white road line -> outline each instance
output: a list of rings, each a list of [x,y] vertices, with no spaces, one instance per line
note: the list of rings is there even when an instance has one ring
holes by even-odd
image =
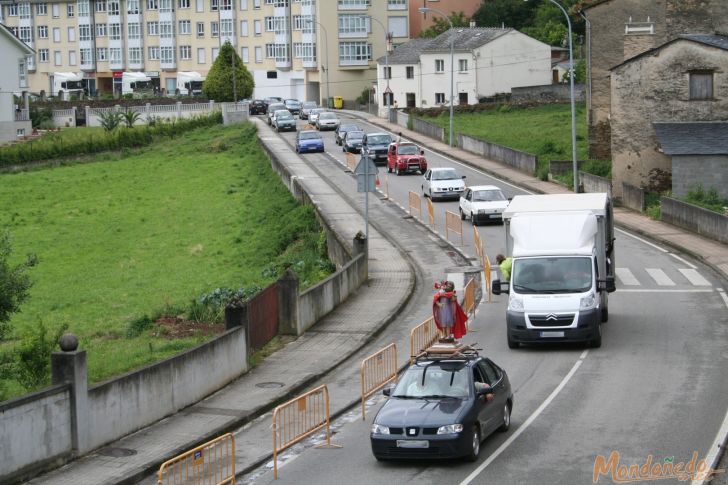
[[[658,285],[663,286],[677,286],[667,275],[662,269],[656,268],[645,268],[646,272],[653,278]]]
[[[709,286],[712,284],[705,279],[702,275],[700,275],[696,269],[686,269],[680,268],[678,269],[690,282],[690,283],[696,286]]]
[[[642,238],[621,229],[615,229],[615,231],[621,233],[639,241],[656,249],[664,253],[669,253],[669,251],[661,247]]]
[[[627,289],[619,288],[617,291],[621,293],[711,293],[715,290],[711,289]]]
[[[462,481],[459,485],[468,485],[528,428],[543,411],[556,397],[563,389],[576,372],[588,354],[589,349],[583,351],[579,358],[568,373],[554,390],[514,433],[499,447],[484,462]]]
[[[634,286],[639,286],[640,284],[639,282],[632,272],[627,268],[622,268],[615,268],[615,272],[620,281],[625,285]]]
[[[673,253],[670,253],[670,257],[671,256],[676,259],[687,265],[693,269],[697,269],[697,266],[693,264],[681,257]]]

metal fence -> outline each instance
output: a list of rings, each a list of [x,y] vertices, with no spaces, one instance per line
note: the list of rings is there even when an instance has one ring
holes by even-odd
[[[274,283],[256,295],[250,300],[248,305],[249,317],[249,328],[250,348],[254,350],[259,350],[278,334],[279,317],[278,308],[279,304],[278,299],[278,284]]]
[[[393,343],[363,360],[360,369],[361,395],[362,419],[365,419],[365,403],[367,398],[390,382],[396,381],[397,377],[397,351],[396,344]]]
[[[235,438],[230,432],[162,463],[158,472],[157,485],[212,485],[235,484]]]

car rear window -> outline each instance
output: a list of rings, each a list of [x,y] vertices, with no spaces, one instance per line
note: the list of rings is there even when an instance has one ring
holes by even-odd
[[[473,192],[473,201],[500,201],[507,200],[503,193],[499,190],[478,190]]]
[[[391,143],[391,137],[388,135],[377,135],[373,136],[369,136],[366,141],[370,144],[387,144]]]
[[[311,139],[321,139],[320,135],[316,132],[300,132],[299,134],[299,138],[302,139],[306,140]]]

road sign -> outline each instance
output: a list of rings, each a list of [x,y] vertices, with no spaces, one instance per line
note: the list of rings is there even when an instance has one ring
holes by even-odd
[[[358,192],[376,192],[376,184],[378,169],[370,157],[363,155],[355,168],[354,172],[357,176],[357,188]]]

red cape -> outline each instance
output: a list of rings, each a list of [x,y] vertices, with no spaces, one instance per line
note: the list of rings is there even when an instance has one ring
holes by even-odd
[[[455,323],[453,327],[453,336],[458,339],[462,338],[467,332],[466,322],[468,317],[463,310],[460,304],[455,299],[455,316],[454,314]],[[435,323],[438,329],[442,330],[443,328],[439,322],[437,309],[436,305],[439,298],[441,297],[452,298],[455,294],[455,292],[438,293],[433,296],[433,315]]]

